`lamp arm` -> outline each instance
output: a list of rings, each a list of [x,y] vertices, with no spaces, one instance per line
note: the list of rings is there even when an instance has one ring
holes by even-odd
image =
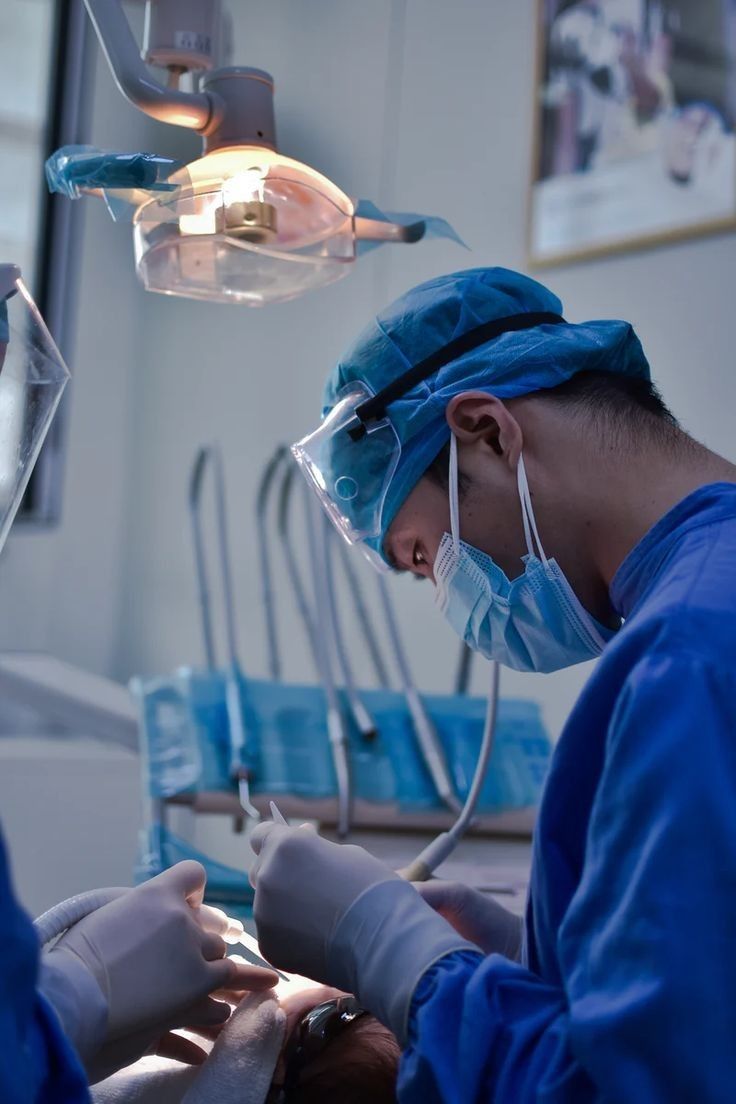
[[[222,106],[219,97],[206,93],[187,93],[164,87],[152,77],[140,54],[138,46],[122,8],[121,0],[84,0],[86,8],[117,86],[128,101],[143,112],[162,122],[189,128],[205,134],[215,125]]]

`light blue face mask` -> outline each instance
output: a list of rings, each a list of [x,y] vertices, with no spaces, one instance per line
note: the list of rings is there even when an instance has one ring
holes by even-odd
[[[538,533],[522,455],[516,468],[527,552],[523,558],[524,574],[511,581],[488,555],[461,541],[459,534],[457,443],[454,435],[451,441],[449,480],[451,534],[443,535],[434,567],[437,603],[451,626],[470,648],[513,669],[524,671],[551,672],[598,656],[615,633],[596,622],[584,609],[555,560],[546,558]]]

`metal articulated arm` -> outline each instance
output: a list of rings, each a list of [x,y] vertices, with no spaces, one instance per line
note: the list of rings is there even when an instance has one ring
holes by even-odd
[[[85,0],[85,5],[118,88],[128,101],[145,113],[160,121],[206,133],[216,122],[221,105],[218,97],[205,93],[187,93],[164,87],[153,78],[140,55],[139,49],[122,8],[121,0]]]

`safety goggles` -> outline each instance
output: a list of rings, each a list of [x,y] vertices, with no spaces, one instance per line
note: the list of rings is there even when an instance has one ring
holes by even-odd
[[[0,264],[0,549],[4,543],[64,389],[70,377],[67,367],[22,279],[19,268],[11,264]]]
[[[387,417],[371,420],[357,444],[354,434],[362,429],[359,411],[372,397],[372,392],[363,382],[358,381],[349,385],[341,392],[335,405],[314,432],[292,446],[292,453],[333,523],[351,545],[379,535],[383,504],[401,454],[401,445],[397,434]]]
[[[452,361],[504,334],[565,321],[558,314],[545,312],[530,312],[493,320],[474,328],[442,347],[398,377],[375,395],[365,382],[358,380],[349,384],[339,393],[337,401],[316,430],[292,446],[292,454],[337,529],[350,544],[378,539],[383,533],[382,519],[387,495],[401,456],[401,441],[386,412],[391,404]]]
[[[320,1056],[328,1045],[366,1012],[351,995],[328,1000],[312,1009],[301,1019],[290,1038],[285,1053],[285,1072],[283,1084],[275,1088],[269,1099],[269,1104],[287,1104],[298,1084],[303,1070]]]

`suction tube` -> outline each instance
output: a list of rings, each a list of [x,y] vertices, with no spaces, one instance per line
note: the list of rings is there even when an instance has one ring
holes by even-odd
[[[401,875],[409,881],[427,881],[440,864],[445,861],[454,850],[472,822],[488,769],[494,744],[498,709],[500,677],[499,663],[493,662],[491,666],[491,683],[480,750],[476,767],[471,786],[461,812],[451,829],[438,835],[416,858],[408,867],[400,871]]]
[[[415,685],[384,577],[377,574],[376,579],[388,634],[401,685],[424,762],[438,794],[446,806],[457,814],[461,811],[461,804],[455,795],[441,744],[434,727]]]

